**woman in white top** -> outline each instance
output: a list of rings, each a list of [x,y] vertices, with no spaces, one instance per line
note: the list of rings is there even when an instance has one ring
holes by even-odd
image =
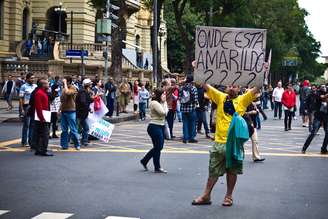
[[[140,162],[146,171],[148,170],[147,165],[150,159],[153,158],[154,167],[155,173],[166,173],[168,172],[161,168],[160,161],[161,150],[163,149],[164,143],[164,136],[165,118],[168,111],[166,100],[166,95],[162,89],[156,89],[153,94],[152,100],[150,104],[150,112],[151,120],[148,126],[147,131],[152,140],[153,147],[145,156]]]

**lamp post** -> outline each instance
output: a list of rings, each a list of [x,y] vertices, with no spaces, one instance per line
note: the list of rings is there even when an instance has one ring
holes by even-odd
[[[160,72],[159,73],[159,77],[160,75],[159,79],[162,80],[162,67],[161,63],[162,59],[162,37],[165,36],[165,30],[162,26],[161,28],[160,26],[159,31],[160,42],[159,47],[159,55],[158,68]]]
[[[57,6],[54,10],[59,13],[59,24],[58,22],[59,26],[58,29],[60,41],[62,40],[62,27],[61,29],[62,25],[62,12],[65,12],[66,10],[66,8],[63,8],[63,4],[64,3],[60,2],[58,8]]]
[[[158,35],[157,31],[158,23],[158,19],[157,12],[158,14],[157,7],[158,9],[158,4],[157,0],[153,0],[153,38],[153,76],[153,81],[155,86],[157,86],[158,80]]]

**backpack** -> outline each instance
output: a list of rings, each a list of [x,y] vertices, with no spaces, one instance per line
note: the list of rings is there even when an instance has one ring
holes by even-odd
[[[189,103],[192,99],[192,93],[191,88],[188,88],[187,86],[182,89],[182,94],[180,98],[180,103],[185,104]]]

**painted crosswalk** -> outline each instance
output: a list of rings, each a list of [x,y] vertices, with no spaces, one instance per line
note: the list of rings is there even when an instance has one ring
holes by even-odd
[[[65,219],[70,218],[75,215],[72,213],[67,213],[49,212],[43,212],[31,218],[32,219]],[[103,219],[141,219],[138,217],[131,217],[113,216],[107,216]],[[0,216],[8,216],[8,218],[10,217],[10,213],[12,213],[11,211],[7,210],[0,210]],[[99,219],[101,219],[100,217]]]

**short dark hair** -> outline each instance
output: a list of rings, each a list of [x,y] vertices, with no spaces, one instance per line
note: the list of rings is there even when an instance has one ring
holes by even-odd
[[[67,84],[71,84],[72,82],[72,77],[70,76],[66,76],[65,78],[67,82]]]
[[[35,75],[32,73],[27,73],[26,75],[26,79],[29,79],[33,76]]]
[[[156,88],[155,90],[154,88],[152,99],[154,101],[156,101],[160,103],[161,101],[161,97],[164,92],[165,91],[161,88]]]

